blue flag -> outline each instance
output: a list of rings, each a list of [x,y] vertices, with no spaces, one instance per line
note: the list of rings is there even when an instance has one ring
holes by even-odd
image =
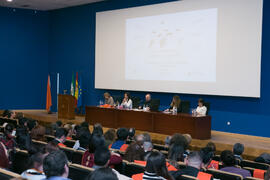
[[[80,75],[78,82],[78,94],[77,107],[81,107],[82,105],[82,79]]]

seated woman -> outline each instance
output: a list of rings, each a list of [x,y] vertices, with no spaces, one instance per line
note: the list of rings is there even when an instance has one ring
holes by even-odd
[[[104,93],[104,97],[105,103],[103,103],[111,106],[114,106],[114,101],[112,96],[107,92]]]
[[[4,133],[3,136],[0,137],[0,142],[1,142],[5,145],[8,150],[13,150],[15,148],[16,144],[13,134],[14,128],[15,127],[11,124],[7,124],[4,129]]]
[[[46,179],[46,177],[43,171],[43,160],[47,154],[43,154],[40,152],[38,152],[30,157],[29,169],[25,171],[21,174],[21,177],[30,180],[39,180]]]
[[[242,176],[243,178],[250,177],[251,177],[251,175],[249,171],[235,166],[236,164],[236,160],[232,151],[228,150],[224,150],[221,154],[220,159],[221,157],[222,164],[223,162],[224,167],[219,170],[224,171],[226,172],[238,174]]]
[[[124,98],[121,104],[122,107],[126,109],[132,109],[132,101],[130,97],[130,95],[127,91],[124,95]]]
[[[125,156],[124,154],[124,159],[130,162],[143,161],[144,161],[144,154],[145,156],[144,148],[142,146],[141,142],[134,142],[130,144],[126,151]]]
[[[196,109],[196,114],[200,116],[205,116],[207,112],[207,109],[205,105],[204,107],[204,100],[200,98],[198,101],[198,107]]]
[[[83,154],[82,161],[81,165],[86,166],[92,168],[94,164],[94,154],[96,150],[97,149],[105,146],[105,140],[103,136],[98,134],[92,134],[89,145],[88,150]],[[122,159],[120,155],[115,153],[111,153],[111,156],[109,162],[109,166],[117,165],[118,164],[122,163]]]
[[[145,172],[140,174],[136,174],[132,176],[132,179],[136,180],[149,179],[162,180],[166,180],[164,179],[170,180],[174,179],[169,173],[167,168],[166,165],[166,160],[164,156],[164,155],[159,152],[152,152],[148,158],[147,161],[146,165]]]
[[[178,95],[174,95],[176,96],[173,96],[172,103],[171,101],[170,108],[166,110],[164,111],[173,111],[173,108],[176,108],[178,113],[182,112],[181,101],[180,97]]]

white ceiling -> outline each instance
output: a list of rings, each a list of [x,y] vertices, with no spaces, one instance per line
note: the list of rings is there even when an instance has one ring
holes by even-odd
[[[17,8],[21,8],[39,10],[44,10],[42,11],[58,9],[63,8],[80,5],[92,3],[96,2],[105,1],[103,0],[13,0],[12,2],[8,2],[5,0],[0,0],[0,6],[6,7]]]

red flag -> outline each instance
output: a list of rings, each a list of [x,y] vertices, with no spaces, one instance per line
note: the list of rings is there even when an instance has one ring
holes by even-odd
[[[51,91],[50,76],[48,75],[47,90],[46,105],[46,109],[48,113],[50,110],[51,105],[52,107],[52,102]]]

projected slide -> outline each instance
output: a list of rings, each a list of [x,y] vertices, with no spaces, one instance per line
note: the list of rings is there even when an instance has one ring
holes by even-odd
[[[217,36],[217,27],[218,9],[214,8],[210,9],[183,12],[136,18],[126,19],[126,41],[125,64],[125,80],[153,80],[199,82],[216,82],[216,68]]]

